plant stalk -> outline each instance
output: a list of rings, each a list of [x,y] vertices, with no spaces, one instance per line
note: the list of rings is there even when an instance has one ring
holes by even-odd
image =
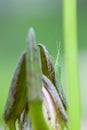
[[[78,50],[77,49],[77,24],[76,7],[76,0],[63,0],[63,19],[64,23],[63,21],[64,37],[65,53],[66,68],[67,70],[68,92],[68,112],[69,116],[70,130],[80,130],[80,101],[79,80],[78,68],[77,55]]]

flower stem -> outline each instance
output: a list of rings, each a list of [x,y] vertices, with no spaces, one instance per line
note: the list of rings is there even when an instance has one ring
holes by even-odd
[[[30,103],[29,107],[30,109],[30,115],[32,115],[31,119],[33,123],[33,129],[36,130],[49,130],[49,129],[44,118],[42,108],[42,102],[38,101],[40,102],[36,101],[38,102],[34,102]]]
[[[16,130],[15,126],[15,122],[12,120],[8,122],[8,124],[9,130]]]
[[[64,36],[65,52],[66,67],[67,71],[68,87],[68,111],[69,117],[70,129],[73,130],[80,130],[80,104],[79,87],[79,81],[78,70],[77,53],[77,26],[76,21],[77,23],[76,18],[76,0],[63,0],[63,12],[64,24],[63,22],[64,26]]]

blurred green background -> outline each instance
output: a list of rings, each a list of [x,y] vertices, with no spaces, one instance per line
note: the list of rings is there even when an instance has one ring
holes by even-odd
[[[63,36],[63,18],[62,14],[63,8],[61,0],[54,0],[56,1],[50,0],[23,0],[0,0],[0,123],[2,123],[2,114],[4,110],[4,107],[6,100],[12,77],[19,57],[21,53],[25,48],[26,50],[26,38],[29,27],[34,27],[36,34],[37,39],[37,43],[44,43],[49,51],[53,59],[55,60],[57,51],[57,47],[58,43],[61,43],[62,61],[61,65],[62,69],[62,79],[64,90],[65,88],[65,83],[64,66],[64,57]],[[86,97],[87,89],[87,52],[87,1],[85,0],[78,0],[77,3],[77,19],[78,39],[78,60],[79,64],[80,80],[81,103],[82,119],[86,119],[87,115],[87,101],[86,103],[87,95]]]

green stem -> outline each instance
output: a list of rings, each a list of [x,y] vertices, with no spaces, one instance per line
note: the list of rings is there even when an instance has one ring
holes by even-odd
[[[64,0],[63,3],[63,10],[64,8],[63,12],[64,24],[63,22],[64,26],[64,37],[65,49],[65,53],[66,65],[67,71],[68,87],[68,112],[69,116],[70,128],[72,130],[80,130],[80,104],[79,87],[79,80],[78,71],[77,54],[77,26],[76,21],[77,23],[76,18],[76,0]]]
[[[15,125],[15,121],[12,120],[8,122],[8,124],[9,130],[16,130]]]
[[[31,116],[32,114],[31,119],[33,123],[33,129],[36,130],[49,130],[48,125],[47,125],[45,120],[44,117],[42,109],[42,102],[38,101],[40,102],[34,102],[30,103],[29,107],[30,109],[30,114]]]
[[[21,130],[21,123],[19,118],[17,121],[18,130]]]

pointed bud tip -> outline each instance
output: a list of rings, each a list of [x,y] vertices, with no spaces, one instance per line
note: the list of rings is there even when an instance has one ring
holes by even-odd
[[[27,41],[28,44],[34,44],[36,42],[35,37],[35,32],[33,28],[31,27],[28,32]]]

